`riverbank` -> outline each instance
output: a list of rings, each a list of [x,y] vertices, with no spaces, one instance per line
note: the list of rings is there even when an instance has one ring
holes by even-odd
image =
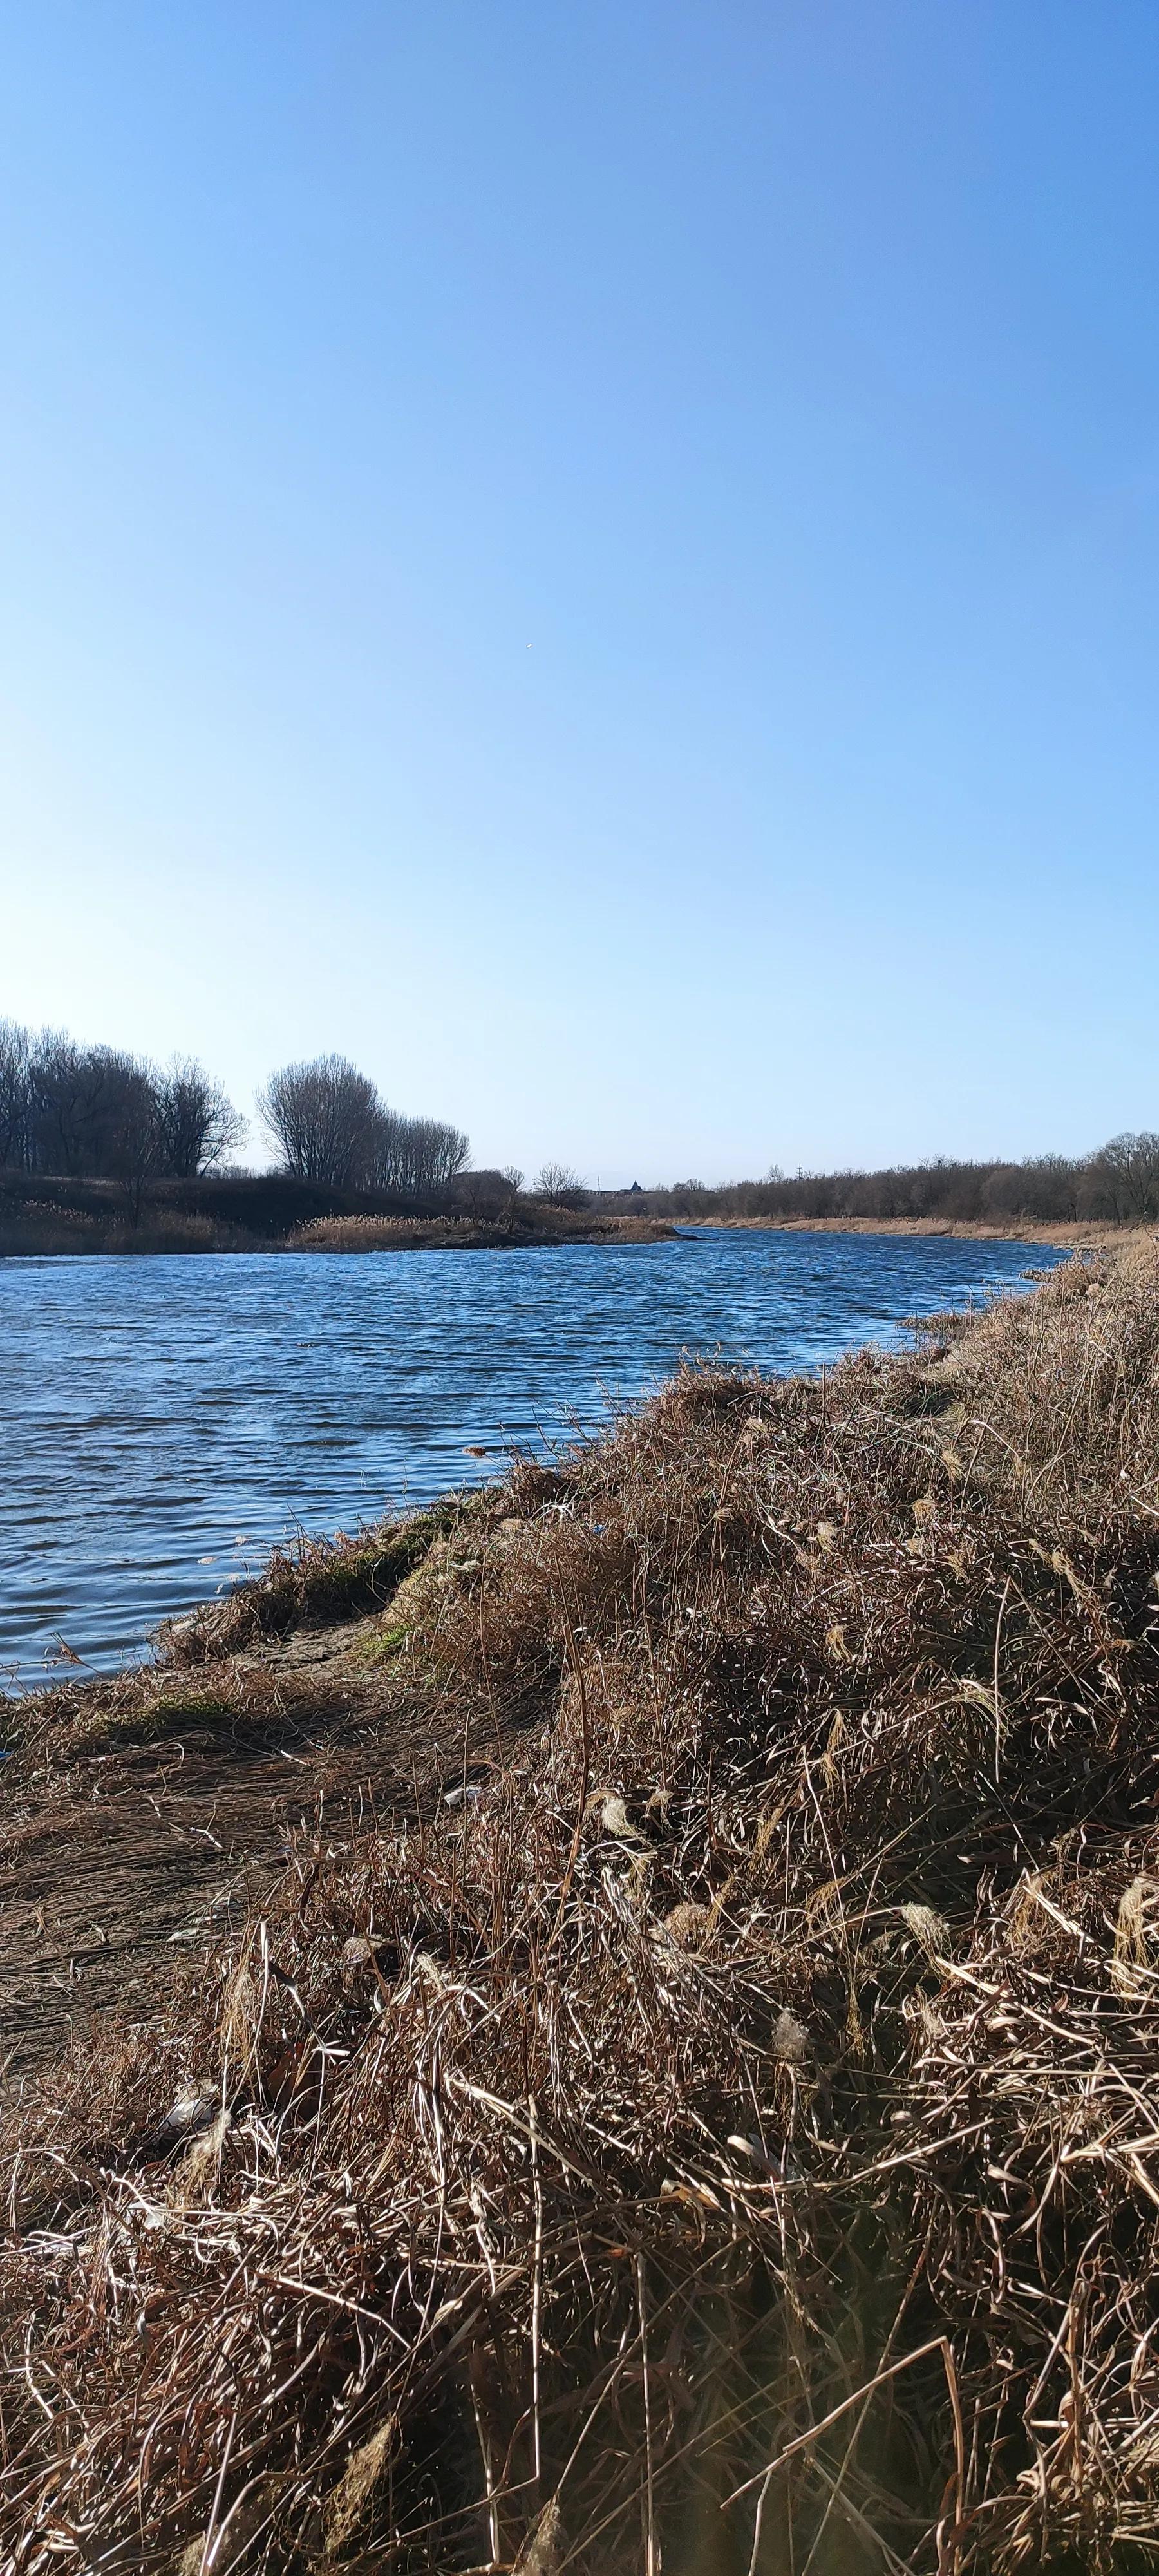
[[[715,1216],[706,1220],[685,1220],[681,1230],[698,1230],[881,1235],[903,1238],[934,1238],[1020,1242],[1076,1249],[1123,1250],[1137,1240],[1149,1242],[1159,1239],[1159,1228],[1153,1223],[1135,1226],[1102,1221],[1011,1220],[1000,1223],[929,1218],[906,1219]]]
[[[677,1240],[678,1230],[665,1220],[609,1215],[599,1216],[540,1207],[493,1219],[451,1214],[413,1217],[355,1212],[314,1217],[283,1232],[261,1233],[196,1212],[156,1210],[133,1223],[114,1203],[94,1211],[50,1204],[0,1212],[0,1259],[164,1255],[202,1253],[248,1254],[553,1248],[564,1244],[621,1245]]]
[[[149,1671],[14,1705],[6,1783],[11,1884],[55,1809],[58,1876],[6,1949],[28,1975],[75,1855],[91,1854],[88,1947],[44,1980],[103,2002],[94,2044],[27,2084],[3,2140],[2,2324],[10,2372],[0,2526],[15,2563],[182,2568],[539,2568],[717,2570],[878,2567],[1013,2570],[1046,2561],[1126,2571],[1159,2518],[1154,2337],[1159,1707],[1159,1261],[1144,1242],[1059,1269],[1035,1294],[974,1319],[934,1318],[911,1357],[855,1357],[821,1378],[777,1382],[690,1369],[597,1444],[344,1546],[309,1550],[176,1630]],[[205,1890],[172,1928],[139,1872],[216,1745],[220,1790],[184,1824],[217,1840],[220,1911]],[[262,1849],[238,1855],[232,1788],[254,1745],[293,1774]],[[114,1921],[97,1879],[103,1800],[138,1819],[138,1860],[120,1845],[122,1948],[102,1984]]]

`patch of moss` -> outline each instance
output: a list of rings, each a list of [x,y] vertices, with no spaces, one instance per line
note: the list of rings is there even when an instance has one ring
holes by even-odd
[[[69,1731],[74,1750],[87,1750],[102,1746],[126,1745],[160,1740],[183,1725],[209,1726],[236,1717],[237,1712],[221,1697],[184,1693],[126,1704],[107,1704],[85,1713]]]
[[[208,1695],[183,1694],[175,1696],[163,1695],[146,1714],[153,1720],[167,1725],[184,1719],[202,1720],[229,1716],[234,1713],[228,1702],[221,1698]]]
[[[313,1614],[323,1609],[341,1614],[385,1601],[424,1557],[439,1530],[436,1514],[423,1514],[363,1546],[355,1546],[313,1566],[307,1578],[303,1607]]]
[[[377,1631],[360,1644],[356,1651],[357,1662],[372,1665],[393,1660],[403,1651],[412,1632],[406,1623],[398,1623]]]
[[[448,1538],[468,1530],[479,1533],[495,1518],[499,1505],[495,1489],[485,1488],[475,1494],[451,1494],[427,1510],[341,1550],[314,1557],[301,1573],[299,1597],[293,1608],[293,1619],[356,1615],[389,1604],[422,1568],[435,1549],[444,1552]],[[399,1638],[407,1634],[407,1622],[399,1625]]]

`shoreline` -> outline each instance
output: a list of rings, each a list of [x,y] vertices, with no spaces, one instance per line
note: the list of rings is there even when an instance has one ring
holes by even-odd
[[[1149,1221],[1121,1225],[1109,1221],[1015,1220],[1002,1224],[979,1220],[923,1218],[894,1218],[721,1217],[702,1220],[682,1219],[680,1229],[700,1232],[720,1230],[766,1232],[885,1235],[898,1237],[1004,1241],[1082,1249],[1112,1250],[1159,1237],[1159,1227]]]
[[[278,1240],[239,1240],[225,1229],[157,1225],[140,1236],[77,1228],[61,1240],[65,1227],[28,1228],[28,1240],[12,1241],[13,1227],[0,1227],[0,1263],[50,1260],[160,1258],[210,1254],[233,1257],[337,1254],[355,1256],[386,1252],[558,1250],[573,1246],[609,1249],[698,1239],[717,1232],[884,1236],[905,1240],[985,1241],[1103,1252],[1159,1237],[1155,1224],[1117,1225],[1104,1221],[1013,1221],[1008,1224],[928,1218],[781,1218],[718,1216],[707,1218],[608,1218],[570,1229],[498,1227],[466,1219],[330,1220]]]
[[[601,1219],[571,1229],[547,1227],[509,1228],[466,1219],[328,1220],[284,1238],[240,1240],[223,1229],[158,1225],[136,1234],[59,1225],[29,1228],[27,1240],[13,1241],[14,1226],[0,1226],[0,1261],[156,1258],[214,1255],[235,1257],[338,1254],[356,1256],[385,1252],[554,1250],[578,1245],[607,1248],[674,1241],[692,1231],[660,1218]]]

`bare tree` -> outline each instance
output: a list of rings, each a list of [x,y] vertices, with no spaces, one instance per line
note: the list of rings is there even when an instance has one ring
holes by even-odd
[[[137,1163],[156,1134],[156,1071],[146,1060],[106,1046],[81,1048],[60,1032],[45,1032],[33,1046],[30,1059],[30,1086],[33,1121],[33,1156],[35,1168],[68,1176],[120,1177],[127,1158]]]
[[[147,1067],[135,1067],[121,1081],[107,1104],[101,1143],[102,1176],[117,1180],[132,1228],[139,1226],[147,1185],[163,1171],[165,1158],[164,1140],[158,1117],[158,1097],[156,1079]]]
[[[1048,1154],[1029,1158],[1018,1164],[996,1166],[985,1181],[982,1194],[983,1211],[988,1216],[1051,1220],[1060,1217],[1072,1219],[1078,1215],[1080,1167],[1065,1157]]]
[[[32,1043],[27,1028],[4,1018],[0,1023],[0,1168],[26,1170],[31,1167],[33,1152],[33,1126],[31,1080]]]
[[[414,1187],[418,1195],[435,1196],[446,1190],[467,1165],[470,1152],[469,1139],[463,1132],[444,1122],[426,1118],[416,1118],[408,1121]]]
[[[63,1032],[45,1030],[34,1046],[29,1067],[33,1132],[33,1163],[38,1170],[64,1174],[79,1173],[89,1168],[86,1150],[91,1139],[101,1084],[100,1068],[93,1069],[87,1052],[76,1046]]]
[[[280,1154],[284,1170],[298,1179],[349,1187],[362,1186],[371,1176],[377,1156],[382,1108],[375,1085],[348,1060],[335,1054],[289,1065],[272,1075],[257,1097],[259,1115]]]
[[[1121,1220],[1148,1220],[1159,1216],[1159,1134],[1151,1131],[1125,1132],[1115,1136],[1088,1158],[1083,1198],[1094,1203],[1092,1212],[1103,1210]]]
[[[555,1162],[546,1162],[540,1170],[535,1185],[535,1194],[550,1204],[562,1208],[578,1208],[584,1204],[586,1194],[583,1179],[569,1167]]]
[[[106,1046],[82,1047],[61,1030],[33,1035],[17,1023],[0,1019],[0,1166],[72,1177],[102,1177],[123,1183],[136,1222],[146,1182],[157,1176],[186,1179],[216,1169],[247,1132],[223,1087],[194,1058],[175,1058],[163,1074],[146,1059]],[[302,1179],[352,1187],[373,1187],[418,1201],[445,1200],[470,1163],[469,1138],[447,1121],[402,1115],[383,1102],[373,1082],[338,1054],[286,1066],[272,1076],[257,1100],[260,1114],[286,1172]]]
[[[523,1169],[512,1164],[502,1168],[502,1177],[512,1196],[517,1196],[523,1185],[525,1177]]]
[[[192,1058],[175,1058],[156,1086],[156,1118],[162,1145],[164,1171],[170,1176],[183,1179],[214,1170],[247,1133],[247,1122],[233,1107],[222,1087]]]
[[[0,1022],[0,1164],[67,1175],[120,1178],[128,1162],[136,1168],[157,1167],[157,1077],[149,1061],[106,1046],[80,1047],[63,1032],[47,1030],[36,1036],[13,1022]]]
[[[510,1210],[514,1195],[506,1175],[496,1168],[469,1169],[457,1176],[452,1186],[452,1204],[465,1208],[473,1219],[495,1222]]]
[[[469,1138],[461,1131],[441,1121],[408,1117],[379,1102],[375,1132],[376,1141],[370,1177],[377,1189],[411,1198],[429,1198],[443,1195],[466,1169],[470,1154]]]

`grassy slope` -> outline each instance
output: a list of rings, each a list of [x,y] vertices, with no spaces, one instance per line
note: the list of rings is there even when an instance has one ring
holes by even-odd
[[[378,1569],[314,1558],[180,1634],[158,1676],[41,1706],[22,1775],[93,1761],[179,1688],[227,1704],[239,1687],[287,1704],[286,1640],[347,1611],[328,1713],[350,1717],[355,1670],[375,1676],[368,1735],[386,1749],[396,1726],[440,1749],[442,1794],[298,1845],[246,1928],[191,1964],[157,2024],[66,2060],[12,2116],[5,2148],[5,2535],[14,2568],[576,2567],[691,2571],[1143,2565],[1159,2517],[1155,1802],[1159,1744],[1159,1269],[1146,1247],[1066,1267],[1036,1294],[912,1361],[852,1361],[820,1383],[686,1374],[554,1478],[529,1467]]]

